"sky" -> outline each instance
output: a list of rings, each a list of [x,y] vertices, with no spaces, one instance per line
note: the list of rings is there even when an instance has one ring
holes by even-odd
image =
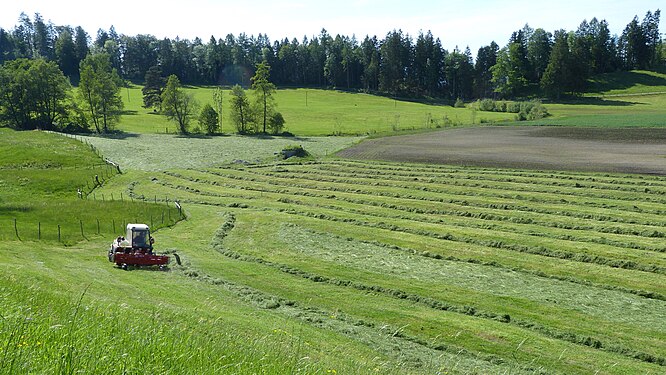
[[[272,41],[317,36],[324,27],[333,37],[337,34],[355,36],[361,41],[367,34],[383,39],[390,30],[399,29],[415,38],[421,32],[431,31],[435,37],[440,38],[445,49],[451,50],[457,46],[462,50],[469,45],[474,55],[480,47],[494,41],[504,47],[512,32],[522,28],[525,24],[551,32],[557,29],[575,30],[582,21],[595,18],[608,20],[611,33],[619,35],[636,14],[641,21],[648,10],[653,12],[666,4],[663,0],[562,0],[545,2],[536,0],[508,0],[504,1],[474,0],[443,1],[425,0],[398,1],[394,0],[338,0],[334,1],[276,0],[131,0],[116,0],[100,2],[88,0],[0,0],[0,28],[11,29],[17,24],[20,13],[24,12],[32,18],[37,11],[46,20],[58,25],[81,26],[94,38],[99,28],[107,30],[112,24],[118,33],[127,35],[150,34],[160,38],[193,39],[198,36],[206,43],[212,34],[217,38],[223,38],[230,33],[237,35],[243,32],[249,35],[267,34]],[[665,32],[662,20],[660,30]]]

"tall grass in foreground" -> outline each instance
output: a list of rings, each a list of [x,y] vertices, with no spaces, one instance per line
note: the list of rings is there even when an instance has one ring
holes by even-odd
[[[67,298],[43,291],[36,285],[26,287],[18,280],[2,276],[0,280],[0,303],[3,307],[0,317],[0,374],[35,373],[49,373],[68,374],[77,373],[100,374],[116,373],[189,374],[209,373],[213,374],[234,373],[272,374],[283,373],[332,373],[332,368],[320,363],[299,333],[281,329],[268,329],[264,332],[247,332],[231,326],[221,317],[216,319],[205,313],[201,315],[174,311],[162,306],[155,306],[152,311],[138,310],[123,303],[104,306],[88,302],[85,289],[76,297]],[[349,361],[334,370],[341,373],[356,373],[361,365]]]

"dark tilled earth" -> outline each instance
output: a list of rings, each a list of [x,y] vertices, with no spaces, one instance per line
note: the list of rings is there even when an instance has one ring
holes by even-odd
[[[418,162],[474,166],[558,170],[615,172],[666,175],[666,128],[580,128],[558,127],[485,127],[453,129],[412,135],[397,136],[367,140],[357,145],[339,152],[338,156],[345,158],[407,162]]]

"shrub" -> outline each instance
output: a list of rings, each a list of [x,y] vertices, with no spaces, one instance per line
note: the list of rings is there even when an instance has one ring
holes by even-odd
[[[484,100],[479,100],[478,103],[479,110],[483,111],[492,112],[496,110],[496,103],[494,100],[490,99],[482,99]]]
[[[280,112],[276,112],[270,116],[268,124],[272,134],[277,134],[281,133],[284,127],[285,121],[283,116]]]
[[[306,157],[310,155],[301,145],[288,145],[281,150],[280,155],[285,159],[287,159],[291,157]]]
[[[505,112],[514,113],[520,113],[521,111],[521,102],[511,102],[506,105],[506,107]]]
[[[457,108],[465,108],[465,105],[464,101],[460,98],[458,98],[455,102],[454,107]]]

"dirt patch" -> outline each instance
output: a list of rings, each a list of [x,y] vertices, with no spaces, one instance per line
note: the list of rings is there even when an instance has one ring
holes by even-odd
[[[513,168],[634,173],[666,175],[666,128],[612,128],[522,127],[478,127],[447,130],[422,134],[390,137],[368,140],[338,153],[339,157],[370,160],[379,160]]]

